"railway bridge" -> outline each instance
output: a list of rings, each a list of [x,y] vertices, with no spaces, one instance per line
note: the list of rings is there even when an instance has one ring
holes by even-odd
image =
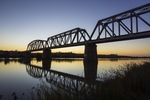
[[[84,57],[84,61],[89,62],[97,62],[97,48],[96,44],[101,43],[112,42],[119,41],[136,39],[145,38],[149,38],[150,36],[150,11],[150,3],[149,3],[139,7],[131,9],[127,11],[111,16],[107,18],[102,19],[98,21],[92,33],[90,35],[85,29],[79,28],[75,28],[47,38],[47,40],[34,40],[29,43],[27,47],[26,54],[26,58],[30,58],[32,50],[33,51],[38,51],[42,50],[43,52],[43,59],[51,58],[51,50],[57,48],[62,48],[76,46],[85,45]]]

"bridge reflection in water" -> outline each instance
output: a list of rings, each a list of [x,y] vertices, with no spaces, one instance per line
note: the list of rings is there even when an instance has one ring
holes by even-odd
[[[29,75],[35,78],[45,78],[46,82],[49,83],[54,86],[61,89],[66,92],[68,93],[75,94],[84,93],[85,95],[87,91],[88,92],[92,90],[94,90],[94,89],[96,85],[96,84],[100,84],[101,82],[97,80],[96,81],[97,73],[97,65],[96,63],[92,63],[88,64],[84,62],[84,77],[72,75],[67,73],[62,72],[54,70],[51,69],[51,60],[42,60],[42,66],[43,67],[34,65],[27,63],[26,64],[26,70]]]

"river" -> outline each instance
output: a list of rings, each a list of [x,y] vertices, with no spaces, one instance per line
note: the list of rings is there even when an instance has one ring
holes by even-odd
[[[30,61],[24,61],[20,59],[0,59],[0,98],[2,98],[2,100],[11,100],[13,92],[14,93],[15,93],[20,97],[18,98],[30,99],[29,94],[30,96],[31,90],[32,88],[38,86],[36,85],[40,84],[41,80],[46,80],[45,76],[43,74],[43,69],[46,70],[52,70],[53,73],[50,74],[58,74],[54,76],[57,77],[61,76],[61,78],[65,77],[74,78],[78,78],[78,76],[80,80],[80,77],[84,79],[84,78],[90,81],[92,80],[96,80],[99,81],[101,76],[110,70],[113,69],[115,70],[121,67],[123,67],[123,65],[130,63],[139,63],[146,62],[144,61],[150,62],[150,59],[146,58],[136,58],[132,59],[126,58],[118,59],[112,58],[114,59],[103,58],[99,58],[98,60],[98,64],[91,65],[87,65],[83,63],[83,59],[70,59],[72,58],[67,59],[61,58],[63,59],[59,59],[45,60],[45,61],[33,59]]]

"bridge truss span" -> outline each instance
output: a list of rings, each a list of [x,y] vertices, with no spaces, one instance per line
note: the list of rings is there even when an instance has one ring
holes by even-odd
[[[45,40],[34,40],[30,42],[27,47],[27,50],[31,51],[34,50],[32,51],[41,49],[45,48],[45,47],[47,43],[47,41]]]
[[[147,35],[147,37],[150,37],[150,19],[149,21],[150,16],[149,11],[150,13],[150,3],[147,4],[133,9],[132,9],[121,13],[104,19],[98,21],[90,37],[90,40],[94,40],[95,42],[100,43],[101,41],[101,40],[109,38],[111,40],[113,38],[120,38],[120,37],[124,40],[122,37],[123,36],[128,36],[134,34],[138,34],[136,35],[140,34],[140,36],[139,38],[145,38],[145,33],[149,33]],[[135,35],[134,35],[135,39],[138,38]],[[143,36],[139,33],[144,33]],[[108,42],[106,41],[105,41],[103,42]],[[125,39],[129,39],[127,38],[126,38]]]
[[[84,29],[78,28],[73,29],[62,33],[61,33],[48,38],[47,41],[47,47],[50,48],[57,48],[70,46],[79,45],[83,43],[84,43],[90,39],[90,37],[86,30]]]
[[[27,47],[27,50],[30,51],[42,50],[46,48],[52,49],[55,48],[67,47],[72,46],[84,45],[90,38],[90,36],[85,29],[77,28],[61,33],[48,38],[47,40],[35,40],[29,43]]]

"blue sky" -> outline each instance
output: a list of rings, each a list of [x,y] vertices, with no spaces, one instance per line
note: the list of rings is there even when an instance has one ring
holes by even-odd
[[[140,6],[144,4],[149,3],[149,0],[95,0],[0,0],[0,50],[25,50],[28,43],[32,41],[32,40],[39,39],[45,40],[49,37],[54,35],[74,28],[79,27],[86,29],[89,34],[92,32],[98,20],[105,18],[124,11]],[[98,45],[98,48],[104,48],[101,50],[105,51],[109,51],[107,52],[102,52],[98,50],[99,53],[117,53],[120,51],[116,51],[118,46],[120,46],[124,45],[124,47],[128,46],[130,43],[130,49],[131,51],[138,45],[137,49],[142,47],[143,48],[147,47],[147,50],[150,50],[148,43],[150,43],[150,39],[144,39],[140,40],[126,42],[114,43],[102,44]],[[76,47],[74,48],[75,52],[82,52],[84,51],[84,47]],[[62,50],[66,51],[70,52],[69,51],[73,52],[70,48],[62,49]],[[144,55],[150,55],[150,53],[148,53]],[[55,51],[62,51],[59,49]],[[142,52],[147,52],[149,51],[143,51],[142,49]],[[144,45],[146,47],[143,47],[143,43]],[[110,51],[108,50],[112,49],[111,51]],[[136,46],[133,48],[131,47]],[[129,55],[128,52],[127,55]],[[117,45],[116,47],[114,46]]]

